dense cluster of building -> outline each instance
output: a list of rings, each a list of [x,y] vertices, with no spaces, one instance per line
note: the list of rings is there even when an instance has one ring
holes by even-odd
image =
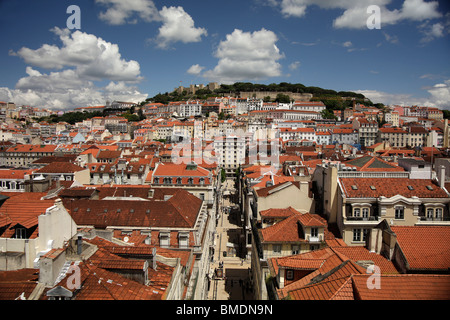
[[[221,212],[221,197],[232,196],[239,205],[238,213],[244,235],[235,251],[251,263],[250,275],[255,299],[356,299],[450,299],[450,199],[449,195],[450,158],[448,122],[438,108],[390,106],[383,110],[358,104],[350,108],[333,112],[336,119],[323,119],[323,102],[295,101],[288,103],[265,102],[256,98],[217,97],[204,101],[179,101],[166,104],[152,103],[142,106],[144,121],[130,121],[121,114],[90,118],[74,124],[31,121],[30,117],[53,112],[1,103],[0,153],[0,299],[155,300],[205,300],[211,279],[210,263],[214,250],[217,221]],[[226,178],[235,181],[235,189],[229,194],[224,194],[221,185]],[[77,109],[84,112],[103,111],[104,105]],[[113,102],[119,108],[127,109],[134,104]]]

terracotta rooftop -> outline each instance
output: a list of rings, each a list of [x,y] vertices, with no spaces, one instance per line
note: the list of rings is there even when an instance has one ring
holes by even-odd
[[[290,216],[295,214],[299,214],[300,212],[291,207],[287,207],[289,208],[283,208],[279,209],[277,208],[273,208],[261,211],[260,212],[261,217],[266,218],[286,218]]]
[[[307,300],[317,298],[320,296],[327,299],[340,292],[340,284],[337,288],[335,283],[329,281],[336,281],[342,285],[351,275],[366,274],[366,270],[364,266],[374,264],[379,267],[382,275],[399,274],[393,263],[382,256],[375,253],[370,252],[363,247],[354,247],[343,244],[338,246],[325,248],[301,254],[278,258],[274,258],[270,259],[269,264],[270,269],[273,276],[277,274],[280,268],[298,270],[309,270],[311,272],[299,280],[289,283],[282,289],[278,289],[278,293],[281,298],[286,297],[290,292],[295,292],[294,297]],[[326,290],[317,296],[314,296],[313,292],[320,290]],[[327,292],[331,287],[333,292]],[[305,290],[300,290],[307,287],[309,287]],[[325,287],[319,285],[322,283]],[[309,297],[310,293],[313,296]]]
[[[334,238],[334,236],[326,230],[326,221],[318,215],[309,213],[294,213],[285,219],[271,226],[258,230],[261,235],[261,240],[265,242],[303,242],[307,240],[304,237],[303,231],[300,225],[305,226],[318,226],[325,227],[325,239]]]
[[[151,227],[177,227],[192,228],[195,223],[202,204],[202,200],[183,189],[179,189],[172,197],[166,201],[158,201],[152,200],[148,201],[132,200],[90,200],[64,201],[64,205],[78,225],[111,226],[128,226]]]
[[[39,169],[34,172],[35,174],[46,173],[74,173],[76,172],[85,170],[85,169],[79,166],[72,163],[66,162],[52,162],[42,168]]]
[[[345,196],[351,198],[363,197],[368,198],[377,198],[383,196],[389,198],[396,195],[400,195],[409,198],[416,196],[420,198],[447,198],[448,196],[444,189],[440,188],[433,180],[427,179],[390,178],[339,178]]]
[[[450,226],[391,226],[391,230],[397,235],[397,242],[400,247],[402,252],[407,260],[410,270],[450,270]]]
[[[433,275],[415,274],[381,275],[379,283],[379,289],[369,289],[367,283],[370,275],[355,275],[352,277],[355,299],[360,300],[450,300],[450,275]]]
[[[368,156],[363,156],[350,160],[343,162],[347,166],[351,166],[356,167],[358,171],[384,171],[382,172],[389,171],[406,171],[402,168],[393,163],[390,163],[380,158]]]
[[[23,226],[26,230],[38,225],[38,216],[45,213],[46,209],[54,205],[54,200],[24,200],[13,197],[6,200],[0,208],[0,227],[7,227],[0,236],[1,237],[10,237],[14,235],[14,227],[18,225]],[[31,239],[36,238],[38,233],[37,227],[30,236]]]
[[[54,152],[57,146],[55,145],[20,145],[18,144],[6,150],[6,152],[23,152],[46,153],[50,153]]]

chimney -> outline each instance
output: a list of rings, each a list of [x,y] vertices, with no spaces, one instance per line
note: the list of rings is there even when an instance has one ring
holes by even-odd
[[[156,247],[153,247],[152,252],[152,269],[155,270],[156,270],[157,266],[156,261]]]
[[[440,187],[443,188],[445,184],[445,166],[441,165],[440,164],[438,171],[438,182]]]
[[[79,235],[77,241],[76,240],[77,244],[77,255],[81,255],[82,251],[83,251],[82,248],[82,244],[83,242],[82,237],[83,236]]]
[[[64,206],[61,199],[59,198],[54,201],[54,205],[58,207],[60,209],[64,208]]]

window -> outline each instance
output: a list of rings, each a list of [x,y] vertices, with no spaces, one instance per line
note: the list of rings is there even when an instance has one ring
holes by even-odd
[[[167,232],[161,232],[159,237],[160,239],[160,245],[161,247],[165,247],[165,248],[169,247],[169,233]]]
[[[286,270],[286,280],[293,280],[294,278],[294,271],[292,270]]]
[[[300,246],[298,245],[292,245],[292,252],[293,256],[295,254],[299,254],[300,252]]]
[[[395,207],[395,219],[404,219],[404,207]]]
[[[179,236],[179,247],[182,248],[186,248],[188,247],[188,243],[189,235],[186,233],[180,233]]]
[[[436,208],[435,211],[435,216],[437,220],[442,220],[443,209],[441,208]]]
[[[353,229],[353,241],[356,242],[357,242],[361,241],[361,229],[357,228],[355,229]]]
[[[369,216],[369,208],[363,208],[362,211],[362,217],[364,218],[368,218]]]
[[[428,219],[432,219],[434,214],[434,212],[433,208],[427,208],[426,212],[426,216]]]
[[[272,245],[273,247],[273,252],[276,253],[281,253],[281,245],[277,244]]]
[[[24,228],[16,228],[15,233],[15,234],[14,238],[19,239],[26,239],[26,229]]]
[[[353,212],[353,216],[356,217],[360,217],[360,208],[354,208]]]
[[[365,241],[366,241],[368,234],[369,236],[370,229],[363,229],[363,236],[362,240]]]
[[[311,237],[318,237],[318,228],[311,228]]]

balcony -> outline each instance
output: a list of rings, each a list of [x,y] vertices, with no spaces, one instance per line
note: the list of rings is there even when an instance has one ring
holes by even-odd
[[[433,217],[419,216],[418,219],[417,223],[414,225],[419,225],[423,226],[428,225],[441,226],[439,225],[446,226],[450,226],[450,217]]]
[[[377,225],[380,221],[380,217],[378,216],[358,217],[355,217],[352,216],[348,217],[344,217],[344,224],[351,225],[358,225],[365,224],[363,225],[372,224]]]
[[[320,235],[316,236],[306,235],[306,240],[310,243],[319,243],[323,241],[323,235]]]

